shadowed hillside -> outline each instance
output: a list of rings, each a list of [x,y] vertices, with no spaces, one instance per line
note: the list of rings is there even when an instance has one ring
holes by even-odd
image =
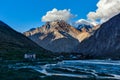
[[[0,57],[3,58],[7,59],[10,58],[10,59],[14,58],[12,59],[17,58],[23,58],[23,54],[31,52],[40,54],[41,53],[47,53],[49,52],[44,49],[40,47],[35,43],[20,33],[17,32],[11,28],[6,24],[1,21],[0,22]]]
[[[89,38],[85,40],[81,43],[78,45],[76,49],[77,49],[78,53],[84,53],[82,54],[92,56],[96,58],[97,57],[113,58],[120,58],[120,14],[119,14],[115,16],[108,21],[102,24],[100,28],[97,30],[96,31],[93,36],[92,36]]]

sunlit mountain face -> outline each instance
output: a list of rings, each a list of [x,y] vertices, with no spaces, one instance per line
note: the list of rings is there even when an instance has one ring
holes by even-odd
[[[90,36],[91,36],[91,35],[94,31],[94,26],[92,26],[81,24],[82,25],[78,24],[80,25],[76,28],[72,26],[63,20],[56,20],[54,21],[48,22],[44,25],[41,27],[37,28],[33,30],[30,30],[24,33],[24,34],[32,40],[36,42],[39,45],[44,48],[53,52],[57,52],[59,53],[63,52],[68,53],[72,53],[72,52],[77,45],[82,41]]]

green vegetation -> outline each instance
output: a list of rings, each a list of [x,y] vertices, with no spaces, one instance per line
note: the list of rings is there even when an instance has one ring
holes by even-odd
[[[40,80],[40,76],[44,76],[44,75],[37,72],[31,69],[24,69],[16,70],[7,68],[9,67],[3,66],[0,68],[0,80]]]

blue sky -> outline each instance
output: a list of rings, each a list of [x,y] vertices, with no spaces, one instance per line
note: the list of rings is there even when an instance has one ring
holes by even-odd
[[[43,23],[41,21],[42,16],[46,14],[46,12],[52,10],[54,8],[58,9],[59,10],[67,9],[71,9],[71,13],[77,15],[77,17],[73,19],[73,21],[77,20],[81,18],[82,18],[86,19],[86,15],[91,11],[95,11],[97,9],[96,5],[99,0],[0,0],[0,20],[1,20],[9,25],[14,29],[20,32],[23,32],[29,30],[30,28],[37,27],[41,26]]]

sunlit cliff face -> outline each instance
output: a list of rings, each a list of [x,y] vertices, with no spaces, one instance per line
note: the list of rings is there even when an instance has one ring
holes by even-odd
[[[69,24],[66,22],[62,20],[56,20],[54,21],[48,22],[44,25],[42,27],[36,28],[36,29],[32,31],[28,31],[24,33],[27,36],[38,44],[46,49],[50,50],[54,52],[72,52],[73,48],[82,41],[90,36],[93,31],[93,29],[89,29],[89,31],[84,28],[84,27],[80,30],[73,27]]]

